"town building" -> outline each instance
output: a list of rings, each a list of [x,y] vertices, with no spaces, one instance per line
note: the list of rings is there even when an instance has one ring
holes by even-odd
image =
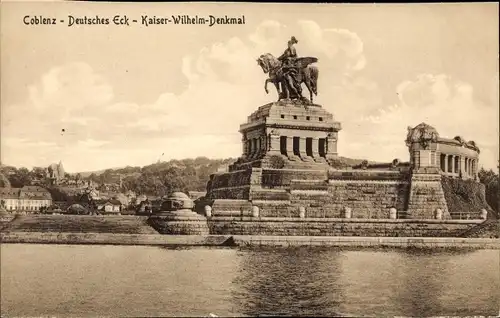
[[[57,163],[59,164],[52,164],[46,169],[47,173],[47,176],[50,181],[51,185],[56,185],[60,183],[65,177],[65,171],[62,162]]]
[[[121,202],[115,199],[110,199],[106,200],[96,200],[95,202],[97,206],[97,210],[100,212],[111,213],[115,213],[117,214],[121,212],[121,206],[122,206]]]
[[[52,204],[52,197],[49,191],[42,187],[36,186],[25,186],[21,188],[0,188],[0,201],[7,211],[28,212],[37,212],[44,208],[49,208]]]

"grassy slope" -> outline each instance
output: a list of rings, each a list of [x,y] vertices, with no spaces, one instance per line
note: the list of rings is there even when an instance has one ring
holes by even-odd
[[[94,216],[62,215],[23,215],[17,217],[4,228],[3,231],[22,232],[56,232],[79,233],[113,233],[136,234],[158,234],[155,230],[148,225],[145,217],[131,216]]]
[[[484,190],[484,185],[474,181],[451,178],[443,176],[442,179],[442,184],[444,193],[448,206],[448,210],[451,212],[462,212],[473,211],[478,212],[484,209],[488,210],[490,216],[496,218],[496,214],[486,202]]]

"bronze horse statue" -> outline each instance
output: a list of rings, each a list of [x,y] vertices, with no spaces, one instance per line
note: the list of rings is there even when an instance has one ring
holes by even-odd
[[[272,54],[268,53],[260,56],[257,60],[258,65],[262,68],[263,72],[269,75],[269,77],[265,82],[265,89],[266,93],[269,93],[267,86],[269,82],[272,82],[275,86],[279,96],[279,100],[284,99],[288,99],[291,97],[289,84],[282,69],[282,63],[275,57]],[[317,96],[317,83],[319,72],[317,67],[309,64],[317,62],[317,58],[309,57],[305,57],[297,59],[295,63],[298,70],[297,79],[298,85],[305,84],[309,91],[310,95],[310,102],[313,103],[313,94]],[[301,91],[299,90],[297,98],[301,98]]]

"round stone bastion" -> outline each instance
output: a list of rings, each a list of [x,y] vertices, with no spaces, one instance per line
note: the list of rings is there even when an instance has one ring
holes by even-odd
[[[186,194],[179,192],[174,192],[163,202],[160,211],[153,214],[148,220],[149,224],[162,234],[179,235],[208,235],[209,233],[207,218],[193,211],[194,203]]]

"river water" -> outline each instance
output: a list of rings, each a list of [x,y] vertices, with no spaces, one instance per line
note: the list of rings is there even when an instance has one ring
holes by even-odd
[[[252,249],[213,248],[167,249],[161,247],[4,244],[1,248],[1,307],[3,316],[157,316],[208,316],[209,312],[221,316],[296,315],[306,316],[379,316],[498,315],[500,306],[499,251],[491,250],[465,251],[353,250],[305,248],[275,249],[268,248]]]

